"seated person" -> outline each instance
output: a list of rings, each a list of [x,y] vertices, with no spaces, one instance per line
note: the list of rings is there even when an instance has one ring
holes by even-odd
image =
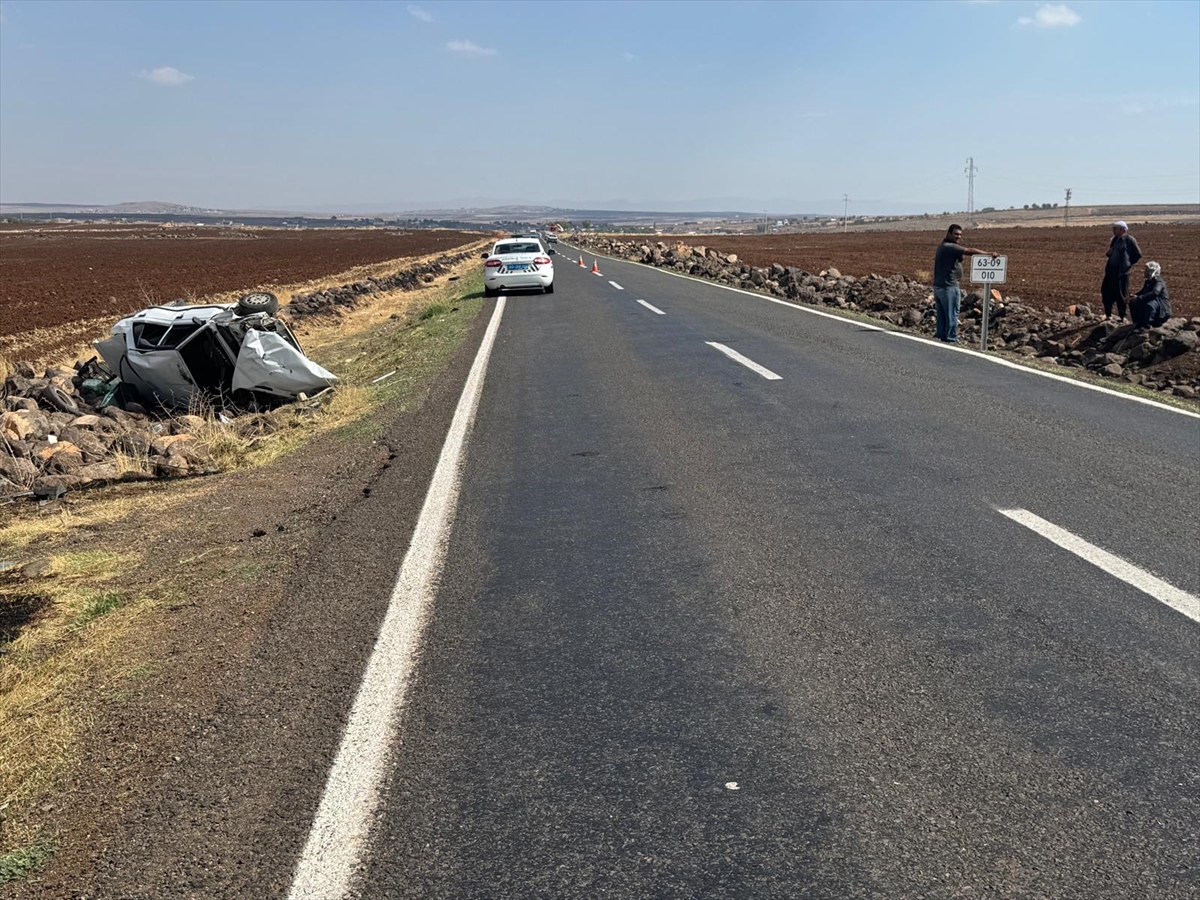
[[[1161,275],[1161,267],[1157,262],[1151,261],[1145,265],[1145,281],[1137,295],[1130,298],[1130,312],[1133,324],[1139,328],[1155,327],[1164,323],[1171,317],[1171,308],[1166,284]]]

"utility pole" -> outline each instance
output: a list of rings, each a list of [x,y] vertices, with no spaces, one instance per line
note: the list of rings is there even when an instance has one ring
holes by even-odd
[[[1069,222],[1069,205],[1072,195],[1072,188],[1066,188],[1065,191],[1064,214],[1064,226],[1067,226]]]
[[[968,216],[972,215],[974,211],[974,180],[977,168],[974,164],[973,157],[969,157],[966,161],[966,166],[964,170],[968,179],[968,188],[967,211]]]
[[[848,205],[849,199],[848,194],[844,194],[843,198],[844,200],[843,231],[844,234],[847,230],[847,225]]]

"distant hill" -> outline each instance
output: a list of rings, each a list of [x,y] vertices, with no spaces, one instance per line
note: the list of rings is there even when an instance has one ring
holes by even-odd
[[[218,214],[222,211],[159,201],[139,201],[105,205],[91,205],[48,203],[0,203],[0,215],[11,215],[23,213],[42,215],[57,213],[86,213],[100,215],[124,216],[142,214],[167,215],[177,215]]]

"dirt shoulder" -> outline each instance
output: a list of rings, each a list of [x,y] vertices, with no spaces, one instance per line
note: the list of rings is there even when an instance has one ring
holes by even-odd
[[[281,434],[281,446],[251,467],[201,480],[120,486],[41,510],[26,509],[0,524],[0,559],[46,562],[49,576],[21,580],[19,591],[50,598],[0,654],[0,731],[8,735],[0,768],[0,895],[19,897],[236,896],[239,876],[274,865],[285,882],[298,838],[306,827],[349,704],[486,318],[477,266],[469,260],[454,277],[416,293],[378,298],[327,328],[306,324],[309,355],[338,372],[362,413],[312,411],[313,423],[296,416]],[[209,873],[206,888],[178,880],[183,871]],[[11,596],[16,584],[11,578],[0,586]]]

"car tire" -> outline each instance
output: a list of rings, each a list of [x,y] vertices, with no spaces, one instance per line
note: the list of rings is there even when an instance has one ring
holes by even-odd
[[[496,289],[484,287],[484,297],[495,297],[500,292]]]
[[[554,294],[554,286],[552,282],[551,284],[546,286],[543,290],[543,293],[548,294]]]
[[[70,395],[55,385],[48,385],[41,391],[41,398],[60,412],[76,415],[80,415],[80,407]]]
[[[273,294],[266,292],[254,292],[242,296],[237,303],[236,311],[238,315],[251,315],[259,313],[265,313],[272,316],[279,310],[279,301]]]

